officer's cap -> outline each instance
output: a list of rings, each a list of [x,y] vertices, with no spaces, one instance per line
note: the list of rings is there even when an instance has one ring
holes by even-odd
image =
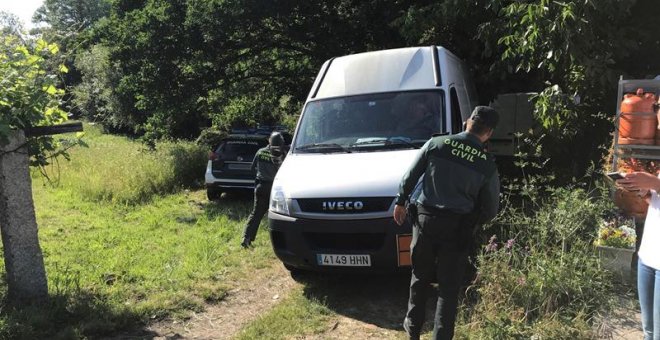
[[[490,128],[494,129],[497,125],[499,120],[499,115],[497,111],[491,107],[487,106],[477,106],[473,111],[470,117],[470,119],[474,121],[478,121]]]
[[[285,142],[284,138],[280,132],[272,132],[269,138],[269,143],[271,146],[278,147],[284,146]]]

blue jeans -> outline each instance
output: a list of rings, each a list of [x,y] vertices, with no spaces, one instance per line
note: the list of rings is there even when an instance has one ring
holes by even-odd
[[[638,262],[638,290],[643,330],[644,336],[644,340],[660,340],[660,271],[644,265],[640,259]]]

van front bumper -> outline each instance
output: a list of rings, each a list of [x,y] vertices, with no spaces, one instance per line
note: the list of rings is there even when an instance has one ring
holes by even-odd
[[[269,212],[268,217],[272,244],[275,254],[287,267],[315,271],[382,272],[392,272],[402,270],[408,270],[410,266],[399,266],[399,251],[397,243],[397,235],[406,234],[411,234],[411,226],[407,223],[402,226],[398,226],[391,217],[387,218],[350,220],[323,220],[296,218]],[[369,255],[371,265],[367,267],[335,266],[319,265],[318,254],[349,255]]]

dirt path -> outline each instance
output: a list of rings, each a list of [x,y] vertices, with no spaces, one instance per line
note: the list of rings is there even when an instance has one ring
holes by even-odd
[[[236,288],[229,291],[229,295],[216,305],[208,305],[205,311],[200,313],[193,313],[189,319],[185,321],[164,320],[150,325],[145,329],[153,335],[155,339],[229,339],[236,335],[243,327],[271,308],[288,295],[292,288],[299,284],[290,278],[290,274],[278,263],[271,267],[257,272],[255,277],[249,282],[243,282],[239,284],[240,288]]]
[[[186,321],[174,320],[163,320],[149,325],[137,334],[118,336],[110,339],[156,339],[163,340],[186,339],[230,339],[237,335],[242,328],[262,315],[288,296],[292,289],[299,287],[305,296],[323,301],[336,315],[329,323],[326,331],[320,334],[304,337],[307,339],[404,339],[404,334],[399,323],[405,312],[408,276],[356,276],[352,275],[320,274],[297,276],[295,281],[279,262],[271,267],[257,272],[255,277],[248,282],[237,283],[238,288],[229,291],[229,295],[219,303],[207,306],[204,312],[194,313]]]
[[[236,283],[239,288],[229,291],[229,295],[216,305],[208,305],[204,312],[194,313],[186,321],[165,320],[154,323],[145,328],[142,336],[120,337],[113,339],[158,339],[163,340],[186,339],[230,339],[238,334],[242,328],[272,308],[288,295],[295,288],[300,288],[306,297],[322,301],[337,315],[332,318],[324,332],[303,338],[312,340],[331,339],[406,339],[405,334],[401,328],[401,323],[406,307],[409,275],[387,276],[364,276],[327,274],[299,275],[295,281],[279,262],[271,267],[261,270],[250,281]],[[603,316],[597,330],[600,339],[621,340],[637,340],[642,338],[639,322],[639,313],[634,294],[628,290],[619,297],[619,306],[611,314]],[[432,315],[433,302],[429,301],[427,315]],[[427,330],[433,326],[426,322]]]
[[[643,338],[643,334],[641,330],[641,317],[635,291],[630,287],[621,287],[622,294],[618,296],[617,307],[608,315],[603,315],[598,330],[599,339],[624,340],[639,340]]]

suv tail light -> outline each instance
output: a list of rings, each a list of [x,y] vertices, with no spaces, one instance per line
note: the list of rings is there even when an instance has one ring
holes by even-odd
[[[208,159],[211,161],[214,161],[218,159],[218,155],[215,152],[211,151],[210,151],[208,155]]]

